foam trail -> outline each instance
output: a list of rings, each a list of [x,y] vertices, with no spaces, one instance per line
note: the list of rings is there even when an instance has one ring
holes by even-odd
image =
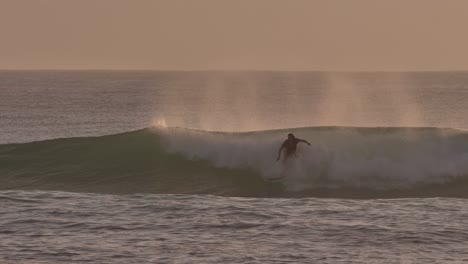
[[[264,132],[246,133],[209,133],[201,131],[183,130],[169,130],[165,132],[170,150],[184,155],[188,158],[209,160],[214,166],[232,168],[249,167],[260,173],[264,178],[278,177],[285,168],[287,176],[282,182],[294,191],[310,188],[324,182],[329,185],[380,188],[408,188],[416,184],[442,183],[458,177],[468,176],[468,144],[467,135],[459,131],[439,129],[376,128],[370,129],[360,128],[305,128],[291,130],[299,137],[308,139],[314,144],[310,147],[299,145],[299,157],[283,165],[275,161],[275,156],[286,132],[277,130]]]

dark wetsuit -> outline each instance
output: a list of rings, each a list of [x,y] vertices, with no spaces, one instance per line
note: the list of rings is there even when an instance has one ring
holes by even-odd
[[[292,139],[288,139],[283,142],[282,147],[283,148],[284,148],[285,153],[286,157],[291,156],[289,155],[294,154],[296,153],[297,145],[300,141],[296,138]]]
[[[293,137],[291,138],[289,138],[282,143],[284,144],[282,144],[278,154],[278,160],[279,160],[281,153],[282,150],[284,149],[285,152],[284,159],[285,160],[289,157],[294,154],[295,155],[296,154],[297,144],[301,142],[307,143],[309,146],[310,144],[308,141],[301,139]]]

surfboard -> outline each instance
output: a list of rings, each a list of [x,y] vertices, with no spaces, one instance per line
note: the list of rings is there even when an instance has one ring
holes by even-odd
[[[264,178],[265,180],[272,181],[284,179],[287,175],[287,171],[288,167],[285,163],[281,162],[277,162],[274,167],[272,175]]]

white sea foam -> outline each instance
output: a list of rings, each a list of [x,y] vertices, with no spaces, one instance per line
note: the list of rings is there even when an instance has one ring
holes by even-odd
[[[164,135],[170,151],[180,153],[191,159],[200,159],[209,160],[215,167],[235,168],[250,168],[258,172],[266,179],[284,176],[281,181],[292,191],[298,191],[319,184],[355,187],[390,188],[405,188],[420,184],[441,183],[458,178],[468,176],[468,134],[460,130],[432,128],[352,128],[346,127],[324,128],[316,127],[285,130],[276,130],[242,133],[224,133],[200,131],[175,128],[157,129]],[[275,161],[278,149],[288,132],[293,132],[297,137],[309,140],[313,146],[299,144],[297,157],[284,163]]]

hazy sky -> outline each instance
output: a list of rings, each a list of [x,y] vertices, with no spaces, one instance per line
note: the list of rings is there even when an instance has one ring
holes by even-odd
[[[184,0],[8,0],[0,0],[0,69],[106,69],[243,70],[461,70],[468,70],[468,0]]]

